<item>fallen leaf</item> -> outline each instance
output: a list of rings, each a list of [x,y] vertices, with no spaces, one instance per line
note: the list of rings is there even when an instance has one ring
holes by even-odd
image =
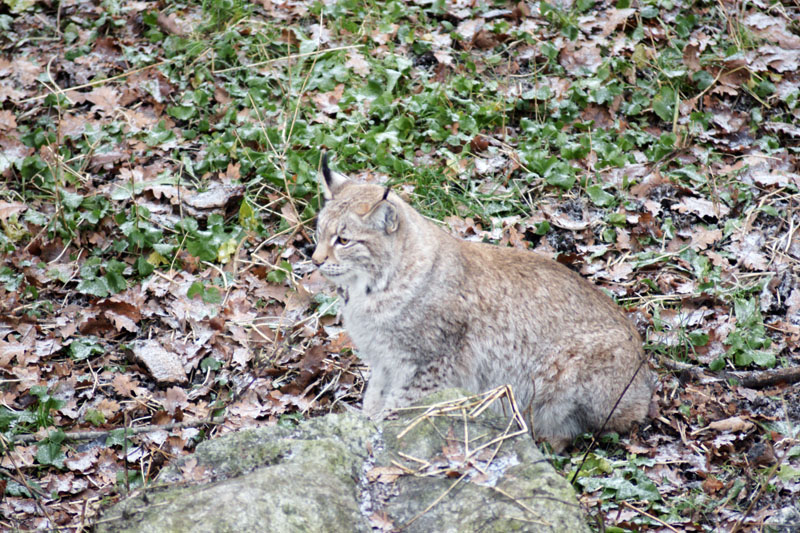
[[[86,99],[95,105],[96,110],[102,111],[106,115],[113,115],[119,105],[119,93],[113,88],[109,86],[102,86],[95,89],[86,95]]]
[[[696,250],[705,250],[709,245],[719,241],[722,237],[722,231],[716,228],[710,229],[699,227],[694,230],[691,234],[692,241],[691,242],[691,247]]]
[[[99,448],[94,447],[82,452],[74,450],[69,450],[64,463],[68,469],[85,473],[91,469],[97,461]]]
[[[714,203],[708,200],[702,198],[688,197],[684,197],[682,201],[672,206],[676,211],[683,213],[691,212],[701,218],[706,217],[721,218],[726,216],[731,210],[726,206],[718,202]]]
[[[112,386],[115,391],[118,394],[122,396],[128,397],[132,396],[134,391],[138,388],[139,382],[127,374],[116,374],[112,382]]]
[[[345,67],[351,70],[362,77],[367,76],[370,72],[370,67],[365,58],[358,50],[352,50],[347,53],[348,59],[345,64]]]
[[[702,483],[703,490],[708,494],[714,494],[723,488],[724,484],[716,478],[712,476],[708,476]]]
[[[143,363],[149,372],[157,381],[165,383],[176,382],[186,382],[186,373],[178,355],[176,353],[165,350],[157,340],[147,340],[134,343],[132,350],[133,354],[139,361]]]
[[[754,427],[753,423],[739,416],[735,416],[729,418],[709,423],[707,428],[715,431],[724,432],[746,432]]]
[[[632,8],[618,9],[614,8],[607,11],[606,14],[608,18],[603,25],[602,36],[607,36],[614,32],[620,24],[624,24],[626,20],[636,12],[636,10]]]
[[[7,202],[0,199],[0,220],[6,220],[10,217],[25,211],[28,207],[27,205],[22,203],[16,202]]]
[[[746,234],[738,230],[732,237],[730,248],[735,253],[738,260],[747,268],[754,271],[763,271],[767,269],[769,264],[769,260],[762,250],[765,243],[765,238],[763,234],[757,231],[752,231]]]
[[[15,116],[13,112],[9,110],[0,110],[0,131],[8,131],[16,129],[17,125]]]
[[[101,412],[108,419],[113,419],[120,409],[120,404],[112,399],[104,398],[95,405],[95,409]]]
[[[383,466],[381,467],[374,467],[367,472],[366,476],[369,482],[392,483],[398,478],[406,474],[405,470],[399,467],[393,466]]]
[[[185,390],[179,387],[170,387],[165,394],[165,399],[161,402],[167,412],[173,415],[177,409],[185,407],[188,405],[188,396]]]
[[[319,93],[313,96],[312,99],[320,111],[329,115],[334,115],[340,111],[338,104],[339,100],[342,98],[344,90],[344,84],[339,84],[333,89],[335,90],[325,93]]]

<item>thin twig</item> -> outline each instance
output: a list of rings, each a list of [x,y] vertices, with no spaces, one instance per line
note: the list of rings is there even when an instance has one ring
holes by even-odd
[[[45,504],[41,500],[42,496],[38,490],[29,485],[25,476],[18,465],[13,456],[13,452],[7,454],[19,477],[19,482],[26,488],[33,498],[35,502],[47,519],[51,527],[57,527]],[[9,442],[7,438],[0,433],[0,444],[4,450],[9,450]]]
[[[601,435],[617,408],[620,402],[632,384],[647,359],[647,357],[643,355],[635,371],[617,399],[602,425],[593,435],[589,446],[585,452],[579,465],[569,483],[574,484],[578,475],[586,461],[590,452],[593,450],[598,440],[599,435]]]
[[[451,484],[449,488],[446,490],[422,511],[408,521],[400,526],[401,530],[405,529],[411,525],[412,523],[425,514],[436,505],[450,493],[456,486],[460,482],[467,476],[467,472],[465,472]]]
[[[639,509],[631,504],[623,500],[622,505],[636,512],[641,514],[654,521],[657,522],[667,528],[676,533],[681,533],[669,524],[660,519],[653,515],[643,510]]]
[[[217,74],[241,70],[251,69],[281,61],[313,56],[314,56],[326,53],[363,47],[365,45],[360,44],[356,45],[352,45],[330,48],[322,50],[318,50],[311,52],[297,54],[293,54],[277,58],[267,60],[243,66],[233,67],[212,71],[213,74]]]
[[[126,435],[130,436],[162,430],[168,431],[203,425],[218,425],[224,423],[220,420],[211,421],[209,420],[195,420],[159,425],[154,424],[127,429]],[[110,436],[113,431],[119,431],[120,428],[112,430],[96,431],[83,431],[69,432],[65,433],[65,438],[69,440],[92,440]],[[11,442],[18,444],[25,444],[37,441],[40,437],[36,434],[26,434],[12,437]]]
[[[168,59],[149,65],[128,71],[112,77],[94,81],[76,86],[63,89],[59,88],[59,92],[63,93],[67,91],[72,91],[99,85],[132,75],[136,73],[170,63],[174,61],[174,59]],[[32,97],[19,101],[18,104],[23,104],[29,102],[39,100],[47,97],[54,92],[50,91],[49,93]]]

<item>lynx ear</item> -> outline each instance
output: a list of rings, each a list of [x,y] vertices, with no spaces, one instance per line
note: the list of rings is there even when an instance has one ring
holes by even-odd
[[[386,199],[381,199],[364,218],[374,227],[378,229],[382,229],[385,233],[390,234],[396,231],[399,225],[399,216],[397,208],[393,203]]]
[[[321,166],[320,172],[318,178],[323,194],[324,200],[331,200],[340,189],[347,183],[348,179],[344,176],[331,170],[328,165],[328,155],[326,150],[322,155]]]

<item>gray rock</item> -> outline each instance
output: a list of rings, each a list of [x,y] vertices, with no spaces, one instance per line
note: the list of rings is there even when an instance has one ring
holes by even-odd
[[[458,409],[448,415],[426,416],[409,431],[405,429],[425,411],[420,409],[406,411],[396,420],[383,423],[385,446],[375,462],[380,465],[402,465],[418,474],[402,476],[395,481],[395,495],[384,502],[384,510],[396,526],[408,532],[427,532],[448,533],[528,531],[580,532],[588,530],[571,486],[549,464],[527,434],[511,438],[502,438],[518,428],[509,424],[508,417],[501,417],[490,410],[471,421]],[[447,390],[432,395],[418,405],[426,406],[456,401],[466,395],[465,391]]]
[[[437,392],[419,405],[447,405],[449,414],[425,413],[425,408],[403,411],[397,419],[376,424],[358,414],[329,415],[302,422],[297,428],[269,427],[242,431],[200,444],[193,455],[182,458],[163,470],[155,486],[110,508],[96,525],[97,532],[224,532],[228,531],[311,532],[346,532],[391,531],[403,527],[408,532],[533,531],[588,531],[571,486],[548,465],[528,435],[506,436],[517,428],[505,418],[488,411],[471,420],[466,415],[463,390]]]

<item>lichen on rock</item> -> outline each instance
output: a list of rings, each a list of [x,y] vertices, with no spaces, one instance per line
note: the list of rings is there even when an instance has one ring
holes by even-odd
[[[110,508],[96,525],[97,532],[185,532],[264,531],[276,532],[391,531],[401,528],[408,532],[533,531],[588,531],[571,486],[552,469],[531,440],[512,420],[488,410],[472,417],[469,408],[482,400],[463,391],[450,390],[437,393],[419,403],[417,409],[402,410],[397,417],[377,424],[356,413],[333,414],[301,422],[295,429],[276,426],[245,430],[199,444],[195,454],[181,458],[163,470],[155,486]]]

